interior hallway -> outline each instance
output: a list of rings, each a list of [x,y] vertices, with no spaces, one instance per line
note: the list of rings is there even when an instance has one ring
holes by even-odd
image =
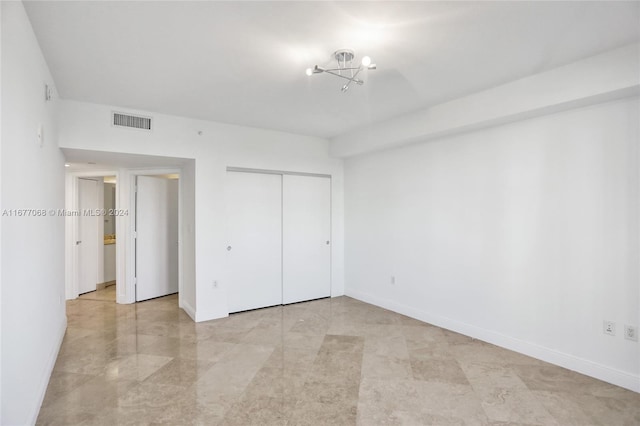
[[[177,305],[177,294],[142,303],[123,305],[103,301],[79,299],[67,302],[68,328],[37,423],[41,425],[113,424],[302,425],[452,424],[627,425],[640,423],[640,395],[576,373],[345,297],[327,299],[236,314],[224,319],[195,324]]]

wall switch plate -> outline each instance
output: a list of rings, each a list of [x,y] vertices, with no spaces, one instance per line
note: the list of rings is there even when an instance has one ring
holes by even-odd
[[[45,84],[45,101],[50,101],[52,98],[52,88],[47,84]]]
[[[604,334],[615,336],[616,332],[616,326],[615,322],[611,321],[605,321],[607,320],[603,321],[603,330]]]
[[[624,335],[625,339],[638,342],[638,332],[637,327],[629,325],[625,325],[624,328]]]
[[[395,276],[391,276],[390,282],[393,286],[394,284],[395,286],[396,282]]]

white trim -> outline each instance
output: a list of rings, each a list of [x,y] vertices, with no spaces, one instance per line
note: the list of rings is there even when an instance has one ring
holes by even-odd
[[[198,310],[200,311],[195,311],[195,321],[197,322],[201,322],[224,318],[228,317],[229,316],[228,312],[226,315],[220,316],[220,312],[218,311],[208,311]]]
[[[636,263],[635,280],[637,284],[640,280],[640,147],[636,138],[636,143],[632,145],[636,151],[635,154],[636,155],[634,167],[636,172],[635,190],[636,194],[631,200],[635,201],[636,229],[635,242]],[[638,303],[636,306],[636,313],[635,318],[631,317],[630,319],[635,321],[636,328],[640,323],[640,290],[638,293]],[[637,352],[637,365],[640,366],[640,349]],[[637,381],[637,385],[640,389],[640,376]]]
[[[125,265],[126,274],[124,292],[118,292],[118,296],[122,295],[124,299],[124,303],[136,303],[136,275],[135,271],[136,259],[135,241],[136,235],[136,208],[137,176],[129,172],[129,180],[128,184],[129,196],[129,215],[128,226],[123,235],[126,243],[125,256]],[[119,239],[117,235],[116,241]]]
[[[302,176],[318,177],[327,178],[332,178],[331,174],[323,174],[303,172],[288,171],[278,170],[262,169],[250,168],[237,167],[227,166],[226,171],[230,172],[253,173],[264,174],[289,175]]]
[[[68,301],[77,298],[79,294],[78,289],[78,253],[76,243],[79,230],[79,222],[76,216],[67,216],[65,219],[65,296]],[[78,179],[83,178],[98,178],[108,176],[116,176],[116,210],[118,207],[118,194],[120,190],[119,183],[120,177],[118,171],[109,170],[105,171],[87,171],[67,172],[65,178],[66,182],[65,193],[65,211],[78,211],[79,202]],[[103,263],[103,256],[99,256],[103,253],[104,247],[99,248],[99,255],[98,269]],[[117,271],[116,282],[116,292],[118,292],[118,282],[122,278]],[[116,251],[121,250],[121,246],[116,239]],[[116,230],[120,217],[116,217]],[[118,260],[116,260],[116,267],[118,272]],[[99,202],[104,202],[100,197]],[[104,275],[102,271],[99,275]]]
[[[184,281],[183,250],[183,225],[182,227],[183,219],[183,213],[182,209],[183,203],[184,182],[182,178],[182,171],[180,171],[178,185],[178,301],[179,307],[186,305],[193,311],[193,315],[188,314],[195,322],[195,311],[192,306],[182,299]]]
[[[136,188],[138,176],[149,176],[173,174],[178,174],[180,179],[182,172],[181,168],[135,168],[137,169],[127,169],[129,181],[129,219],[128,226],[123,235],[125,240],[127,249],[126,254],[126,270],[125,295],[121,297],[123,301],[118,303],[136,303],[135,284],[135,267],[136,257],[134,241],[135,230],[136,204]],[[178,302],[181,307],[186,303],[183,299],[182,293],[183,281],[182,261],[183,251],[182,238],[183,240],[182,229],[183,212],[182,209],[182,178],[179,182],[178,207],[178,297]],[[191,307],[194,313],[193,319],[195,316],[195,310]]]
[[[334,240],[334,236],[333,215],[333,179],[330,179],[329,182],[329,243],[329,263],[330,275],[329,279],[330,283],[330,288],[329,297],[336,297],[334,290],[334,282],[333,278],[334,274],[333,264],[334,248],[333,250],[335,238]]]
[[[185,300],[181,300],[179,304],[180,306],[195,323],[196,320],[196,312],[194,308]]]
[[[58,331],[56,340],[57,344],[53,347],[49,355],[45,370],[45,374],[43,375],[39,389],[39,396],[36,400],[36,405],[31,411],[32,415],[28,424],[36,424],[40,409],[44,400],[50,379],[66,332],[67,324],[67,318],[64,314],[61,326]]]
[[[539,345],[489,330],[441,316],[437,315],[393,301],[382,298],[360,291],[348,290],[346,295],[355,299],[381,307],[442,328],[456,332],[553,364],[581,373],[636,392],[640,392],[640,376],[612,368],[595,362]]]

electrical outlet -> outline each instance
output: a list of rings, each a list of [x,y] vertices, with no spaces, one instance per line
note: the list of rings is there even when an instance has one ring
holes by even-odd
[[[629,325],[625,325],[624,328],[624,335],[625,339],[638,342],[638,332],[637,327]]]
[[[605,321],[607,320],[603,321],[603,330],[604,334],[615,336],[616,332],[616,326],[615,322],[611,321]]]
[[[43,125],[41,124],[39,124],[37,130],[37,139],[36,144],[37,142],[38,147],[42,147],[44,142],[44,132]]]
[[[214,280],[212,284],[214,289],[217,289],[218,287],[218,281],[216,280]]]

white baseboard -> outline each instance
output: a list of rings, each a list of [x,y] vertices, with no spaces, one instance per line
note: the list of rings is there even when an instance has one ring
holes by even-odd
[[[345,295],[416,319],[421,321],[477,339],[572,370],[580,373],[636,392],[640,392],[640,376],[621,371],[592,361],[561,352],[556,350],[499,333],[438,315],[434,315],[425,311],[363,292],[351,290],[347,290]]]
[[[228,313],[224,314],[219,311],[196,311],[195,320],[197,322],[201,322],[213,320],[228,317]]]
[[[183,300],[182,300],[180,306],[195,323],[196,319],[196,312],[194,308],[187,302]]]
[[[50,352],[44,374],[41,381],[39,392],[39,397],[36,402],[36,404],[32,411],[32,415],[28,424],[35,424],[46,393],[51,376],[64,338],[67,326],[67,320],[66,315],[63,315],[63,320],[57,332],[56,343]]]

